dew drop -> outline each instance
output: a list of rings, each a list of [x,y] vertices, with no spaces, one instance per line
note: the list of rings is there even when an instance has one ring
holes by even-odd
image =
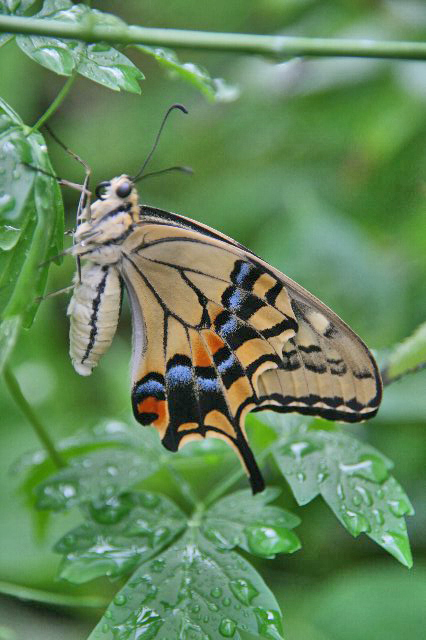
[[[153,572],[158,573],[162,572],[164,569],[166,564],[164,560],[160,558],[159,559],[155,559],[151,565],[151,568]]]
[[[320,450],[320,447],[316,446],[311,442],[305,441],[295,441],[287,444],[281,448],[281,453],[285,455],[289,455],[295,459],[298,460],[316,451]]]
[[[384,521],[384,517],[383,513],[381,509],[376,508],[372,510],[373,515],[378,525],[383,525]]]
[[[225,606],[230,606],[231,602],[230,598],[226,597],[224,599],[223,597],[222,604]]]
[[[342,501],[345,499],[345,495],[342,484],[340,483],[338,483],[336,488],[336,492],[339,499]]]
[[[147,492],[145,492],[141,494],[140,499],[141,504],[146,508],[151,509],[155,508],[159,503],[160,500],[158,496],[154,494]]]
[[[325,472],[321,472],[321,470],[317,475],[317,481],[320,485],[322,483],[328,478],[329,474]]]
[[[306,479],[306,474],[304,472],[300,471],[296,474],[297,481],[298,480],[300,482],[304,482]]]
[[[114,496],[105,500],[94,500],[90,505],[90,514],[95,521],[101,524],[115,524],[121,521],[130,511],[133,505],[130,497],[126,495]]]
[[[358,512],[351,510],[346,510],[342,517],[343,521],[350,532],[355,536],[359,535],[362,532],[369,532],[371,529],[370,525],[366,517],[362,514]]]
[[[209,603],[208,607],[210,611],[217,612],[219,609],[219,607],[214,603]]]
[[[127,600],[126,596],[123,594],[118,594],[114,597],[113,601],[116,606],[122,606],[126,604]]]
[[[371,506],[373,503],[373,498],[370,491],[363,486],[361,485],[356,485],[354,488],[356,492],[356,495],[359,495],[363,503],[367,506]],[[354,499],[355,501],[355,496]]]
[[[229,549],[238,544],[238,539],[235,540],[235,542],[230,540],[222,535],[218,530],[211,528],[207,527],[202,530],[206,538],[215,545],[218,549],[223,550]]]
[[[212,597],[217,598],[219,598],[222,594],[222,589],[219,587],[214,587],[211,591],[210,593]]]
[[[255,613],[257,620],[259,634],[264,638],[267,639],[275,640],[282,637],[282,625],[281,618],[278,611],[260,608],[256,608]]]
[[[229,582],[229,587],[233,593],[242,604],[249,605],[252,601],[258,594],[258,592],[252,584],[248,580],[244,579],[236,579]]]
[[[362,500],[360,495],[355,493],[352,500],[354,505],[356,506],[360,506]]]
[[[5,194],[0,195],[0,214],[3,215],[14,209],[16,202],[15,198],[12,195],[4,193]]]
[[[382,546],[389,551],[395,557],[404,564],[411,566],[412,560],[411,552],[407,536],[397,532],[389,531],[381,536]]]
[[[357,462],[349,464],[341,463],[339,465],[340,470],[347,475],[352,475],[376,482],[381,483],[388,477],[388,470],[382,458],[373,454],[365,454],[360,456]]]
[[[296,535],[290,529],[280,526],[264,526],[257,525],[246,528],[248,546],[251,552],[259,556],[268,557],[282,552],[287,553],[291,553],[300,548],[300,544]]]
[[[405,499],[399,498],[401,499],[389,500],[388,503],[389,509],[391,513],[397,517],[401,517],[411,512],[411,505]]]
[[[228,618],[224,618],[220,623],[219,627],[219,631],[222,636],[226,638],[232,638],[234,635],[237,627],[236,622],[231,619]]]

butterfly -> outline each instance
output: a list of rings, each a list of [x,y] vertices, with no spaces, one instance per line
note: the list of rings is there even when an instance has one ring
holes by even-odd
[[[77,225],[72,253],[85,263],[74,280],[74,291],[68,310],[70,317],[70,354],[76,372],[88,376],[112,342],[119,318],[123,288],[127,290],[132,314],[133,334],[132,365],[132,405],[136,420],[143,425],[154,425],[165,448],[175,452],[187,441],[211,436],[223,439],[237,451],[248,475],[254,493],[264,490],[264,482],[246,436],[244,424],[247,412],[266,410],[293,412],[349,422],[366,420],[376,415],[381,399],[382,386],[379,372],[373,356],[358,336],[333,312],[306,290],[234,240],[207,226],[180,215],[141,204],[134,182],[128,175],[121,175],[99,186],[88,216]]]

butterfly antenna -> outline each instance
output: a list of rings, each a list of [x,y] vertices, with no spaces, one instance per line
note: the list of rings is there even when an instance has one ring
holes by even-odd
[[[55,142],[78,162],[82,165],[85,171],[85,178],[83,182],[83,186],[76,213],[76,227],[84,220],[90,220],[90,198],[91,194],[89,190],[89,185],[91,173],[91,170],[89,166],[81,157],[66,146],[57,136],[47,124],[43,126]],[[77,266],[78,280],[81,284],[81,260],[80,256],[77,256],[76,260]]]
[[[177,109],[181,111],[186,114],[188,114],[188,110],[181,104],[176,103],[176,104],[171,105],[165,114],[162,121],[158,132],[153,145],[141,169],[131,181],[135,182],[141,178],[157,147],[163,130],[169,116],[173,110]]]
[[[82,165],[85,171],[85,178],[83,182],[83,187],[81,191],[81,195],[77,209],[76,220],[77,227],[83,219],[90,219],[90,193],[88,188],[91,174],[91,170],[89,166],[81,157],[66,146],[51,129],[48,125],[44,125],[44,129],[48,132],[55,142],[78,162]]]
[[[139,181],[143,180],[150,177],[153,177],[167,173],[174,172],[176,171],[192,175],[194,170],[190,167],[184,166],[174,166],[160,170],[154,171],[140,176]],[[135,180],[132,181],[135,182]]]

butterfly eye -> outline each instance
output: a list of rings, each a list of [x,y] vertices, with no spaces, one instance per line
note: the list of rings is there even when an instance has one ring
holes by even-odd
[[[110,186],[111,183],[109,181],[105,181],[98,184],[95,190],[96,197],[101,200],[104,199],[105,191],[106,188]]]
[[[117,187],[116,191],[116,195],[121,198],[125,198],[129,196],[132,190],[133,186],[131,182],[127,181],[124,182],[123,182]]]

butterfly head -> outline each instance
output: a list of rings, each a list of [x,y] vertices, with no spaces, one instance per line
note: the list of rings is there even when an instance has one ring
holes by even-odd
[[[75,243],[72,250],[75,255],[84,255],[90,259],[90,254],[93,254],[92,259],[99,260],[104,253],[106,262],[110,262],[111,247],[115,244],[120,244],[139,220],[139,200],[138,193],[131,178],[124,174],[107,181],[99,183],[95,191],[97,199],[90,207],[90,217],[80,224],[77,228],[74,235]]]

